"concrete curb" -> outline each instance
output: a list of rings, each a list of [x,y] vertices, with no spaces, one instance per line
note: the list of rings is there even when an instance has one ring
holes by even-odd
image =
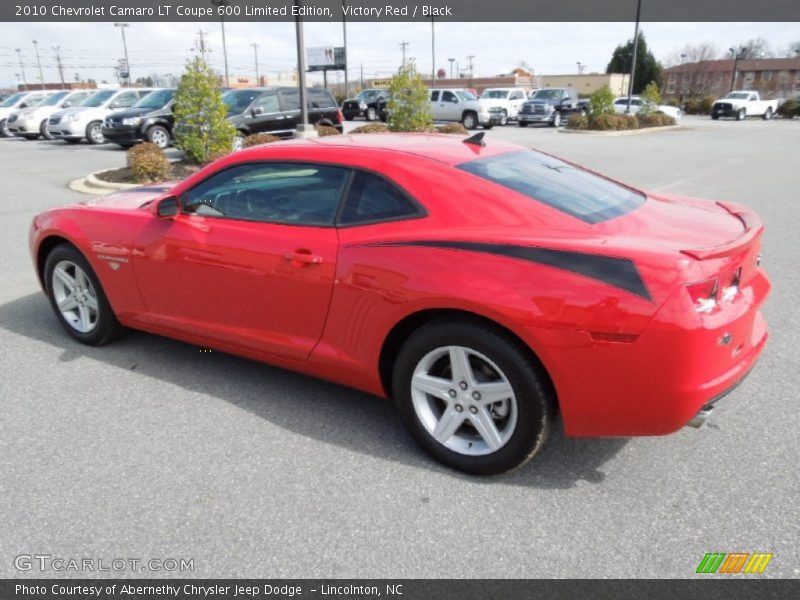
[[[142,187],[138,184],[116,183],[103,181],[97,177],[97,175],[108,171],[118,170],[116,169],[109,169],[90,173],[84,177],[71,181],[67,186],[74,191],[87,194],[100,196],[107,195],[114,192],[125,190],[137,187]]]
[[[614,136],[635,135],[660,132],[681,129],[688,129],[681,125],[674,125],[672,126],[665,126],[651,127],[631,130],[611,131],[577,130],[573,129],[559,128],[559,133],[584,134],[598,136]]]

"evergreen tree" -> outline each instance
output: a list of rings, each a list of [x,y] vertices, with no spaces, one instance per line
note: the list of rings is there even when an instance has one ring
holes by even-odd
[[[641,94],[648,83],[655,82],[660,85],[661,81],[662,67],[647,46],[644,33],[640,31],[637,55],[636,68],[634,77],[633,94]],[[617,46],[607,67],[607,73],[621,73],[630,74],[633,52],[633,40],[629,39],[625,44]]]

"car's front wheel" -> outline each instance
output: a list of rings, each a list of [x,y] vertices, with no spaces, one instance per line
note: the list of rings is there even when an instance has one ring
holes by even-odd
[[[478,123],[477,116],[472,112],[466,112],[462,117],[462,123],[465,128],[469,130],[477,129]]]
[[[8,119],[4,119],[0,121],[0,137],[12,137],[12,135],[8,127],[7,120]]]
[[[365,114],[367,122],[373,122],[377,120],[378,119],[378,115],[376,109],[373,107],[368,107]]]
[[[493,327],[471,321],[439,322],[426,325],[410,336],[399,352],[393,374],[393,392],[408,430],[418,443],[436,459],[452,468],[472,474],[488,475],[501,473],[523,465],[537,453],[547,438],[556,413],[554,399],[546,378],[517,341]]]
[[[46,140],[50,140],[54,139],[52,135],[48,130],[47,126],[49,121],[46,119],[41,122],[39,130],[41,137]]]
[[[561,124],[561,114],[559,111],[555,111],[555,112],[549,124],[550,124],[551,127],[559,127]]]
[[[104,144],[106,140],[102,133],[102,124],[99,120],[91,123],[87,126],[86,133],[86,137],[89,142],[94,145]]]
[[[746,117],[746,110],[745,108],[741,108],[737,113],[737,120],[741,121],[745,119]]]
[[[89,263],[77,249],[67,244],[60,244],[50,252],[45,263],[44,275],[46,284],[46,290],[52,307],[60,323],[71,336],[82,343],[90,345],[103,345],[118,336],[124,330],[117,320],[99,281]]]
[[[146,137],[147,141],[154,144],[162,149],[166,149],[170,144],[170,132],[165,128],[158,125],[154,125],[149,128],[146,133]]]
[[[506,110],[503,110],[501,115],[500,124],[502,126],[506,126],[508,123],[508,114]]]

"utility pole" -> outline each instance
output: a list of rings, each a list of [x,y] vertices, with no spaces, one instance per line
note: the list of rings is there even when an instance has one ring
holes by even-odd
[[[739,51],[733,48],[729,48],[730,52],[734,55],[734,64],[731,83],[730,92],[734,91],[737,75],[738,63],[742,55],[741,47]]]
[[[450,79],[453,79],[453,65],[454,67],[455,58],[448,58],[448,60],[450,63]]]
[[[220,17],[222,39],[224,64],[225,83],[226,87],[230,87],[228,62],[226,41],[226,37],[224,17],[224,11],[219,13]],[[230,5],[230,0],[211,0],[211,4],[218,7],[225,7]]]
[[[17,48],[16,47],[15,51],[18,55],[20,70],[23,84],[24,88],[24,91],[28,91],[28,87],[25,74],[23,65],[21,49]]]
[[[345,99],[349,97],[348,63],[347,40],[347,30],[345,13],[344,9],[342,15],[343,23],[343,38],[344,60],[344,95]],[[346,0],[342,0],[342,7],[345,8],[347,4]]]
[[[44,90],[44,81],[43,72],[41,64],[39,49],[37,40],[32,40],[35,50],[36,55],[39,74],[40,84]]]
[[[578,74],[581,75],[583,70],[583,66],[581,62],[579,61],[575,64],[577,64]]]
[[[253,46],[254,50],[255,65],[256,81],[256,86],[260,86],[259,70],[258,61],[258,54],[257,52],[258,44],[254,42],[254,43],[250,44]]]
[[[56,53],[56,61],[61,83],[62,88],[65,88],[65,83],[63,71],[63,66],[61,61],[60,52],[60,46],[55,46],[51,48]]]
[[[297,126],[297,131],[300,136],[309,135],[314,132],[309,123],[306,81],[306,63],[303,24],[300,15],[300,8],[301,0],[294,0],[294,5],[297,9],[298,15],[295,20],[296,28],[296,37],[298,68],[298,77],[300,108],[300,121]]]
[[[199,48],[201,54],[204,60],[206,59],[206,51],[207,53],[205,42],[205,33],[202,29],[198,30]]]
[[[466,58],[469,62],[469,71],[470,85],[472,85],[473,71],[473,60],[475,57],[475,55],[470,55]]]
[[[409,42],[405,41],[404,41],[399,44],[402,50],[402,66],[405,67],[406,63],[406,50],[409,45]]]
[[[128,86],[132,85],[131,84],[131,71],[126,42],[125,29],[129,27],[129,23],[119,23],[115,22],[113,26],[121,28],[124,51],[125,60],[127,72],[127,78]]]
[[[432,62],[432,77],[431,81],[432,83],[432,87],[435,87],[436,79],[435,53],[435,26],[434,19],[435,18],[431,17],[431,40]]]
[[[363,90],[364,84],[363,64],[363,62],[360,65],[360,86]]]
[[[630,113],[635,73],[638,47],[638,38],[640,18],[641,8],[641,0],[637,0],[637,7],[634,39],[633,52],[629,84],[628,89],[628,95],[626,113]]]

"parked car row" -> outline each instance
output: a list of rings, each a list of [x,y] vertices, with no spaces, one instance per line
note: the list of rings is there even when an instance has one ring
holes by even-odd
[[[102,90],[19,92],[0,102],[0,136],[9,137],[16,136],[31,140],[41,138],[49,140],[60,139],[73,144],[85,139],[91,144],[115,143],[124,148],[146,141],[165,149],[174,141],[175,117],[174,112],[176,88],[124,88]],[[300,95],[297,87],[230,89],[223,94],[223,101],[228,109],[228,119],[237,129],[240,139],[252,133],[268,133],[280,136],[290,136],[300,122]],[[309,122],[313,125],[326,125],[342,130],[342,114],[332,94],[324,88],[308,88]]]

